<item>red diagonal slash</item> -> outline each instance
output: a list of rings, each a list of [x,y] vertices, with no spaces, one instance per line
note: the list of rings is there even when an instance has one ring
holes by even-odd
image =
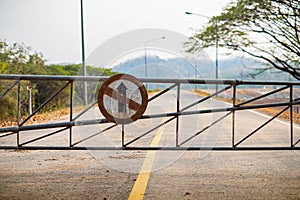
[[[141,105],[133,100],[126,97],[122,95],[117,91],[109,87],[108,86],[104,92],[104,94],[108,95],[109,96],[123,104],[128,105],[129,108],[133,110],[138,111]]]

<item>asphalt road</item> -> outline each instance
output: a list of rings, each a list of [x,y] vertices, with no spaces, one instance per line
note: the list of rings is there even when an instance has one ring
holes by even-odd
[[[46,151],[36,150],[24,151],[2,150],[0,154],[0,199],[146,199],[300,199],[300,151],[293,151],[173,151],[121,150],[53,151]],[[178,142],[183,147],[215,147],[232,146],[232,116],[229,115],[208,129],[206,127],[226,114],[226,112],[179,117],[179,127]],[[176,119],[136,140],[132,141],[170,118],[165,117],[141,120],[129,125],[125,125],[125,142],[131,147],[154,147],[158,146],[171,147],[176,146]],[[289,127],[287,123],[275,120],[239,145],[242,146],[286,146],[290,145]],[[235,145],[257,127],[269,119],[269,117],[250,111],[240,111],[236,113]],[[117,126],[77,145],[86,147],[93,146],[116,147],[121,146],[121,126]],[[154,114],[176,111],[176,91],[171,91],[148,105],[147,114]],[[73,131],[73,142],[79,141],[103,130],[110,125],[77,126]],[[34,145],[68,145],[68,131],[34,143]],[[182,91],[180,109],[202,98],[189,92]],[[227,104],[213,100],[191,108],[189,110],[227,107]],[[100,113],[96,107],[81,118],[87,119],[101,117]],[[21,141],[26,141],[31,138],[31,134],[39,135],[43,133],[36,131],[25,133],[21,136]],[[295,127],[295,136],[300,136],[300,129]],[[9,144],[14,142],[1,140],[1,144]],[[206,130],[195,136],[202,129]]]

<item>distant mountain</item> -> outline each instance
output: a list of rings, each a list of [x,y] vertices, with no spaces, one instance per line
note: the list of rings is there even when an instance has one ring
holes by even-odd
[[[200,79],[210,78],[213,79],[215,78],[215,63],[207,60],[190,61],[182,58],[174,58],[164,59],[157,56],[147,56],[147,77],[170,78],[194,78],[196,77]],[[261,64],[252,59],[248,59],[232,58],[234,59],[219,60],[219,79],[232,79],[253,80],[254,77],[256,81],[257,80],[267,80],[269,81],[274,80],[279,81],[277,80],[287,81],[290,77],[287,73],[283,73],[277,70],[270,70],[263,73],[255,77],[249,75],[252,73],[257,73],[258,71],[254,69],[260,68]],[[141,56],[136,58],[130,59],[113,67],[113,71],[131,74],[137,77],[146,77],[145,72],[145,56]]]

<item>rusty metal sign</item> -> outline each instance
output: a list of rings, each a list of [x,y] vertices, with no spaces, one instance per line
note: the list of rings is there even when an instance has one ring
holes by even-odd
[[[148,103],[148,96],[147,91],[145,87],[142,82],[135,77],[127,74],[119,74],[111,77],[105,81],[99,90],[98,95],[98,105],[101,112],[106,119],[111,122],[115,122],[119,124],[127,124],[135,121],[141,117],[145,111]]]

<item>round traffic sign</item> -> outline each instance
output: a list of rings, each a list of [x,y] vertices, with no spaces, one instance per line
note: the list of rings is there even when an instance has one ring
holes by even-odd
[[[98,94],[98,106],[101,112],[107,120],[111,122],[115,122],[119,124],[126,124],[135,121],[141,117],[145,111],[148,103],[148,96],[147,91],[145,87],[142,82],[135,77],[131,75],[125,74],[118,74],[111,77],[104,82],[100,88]]]

